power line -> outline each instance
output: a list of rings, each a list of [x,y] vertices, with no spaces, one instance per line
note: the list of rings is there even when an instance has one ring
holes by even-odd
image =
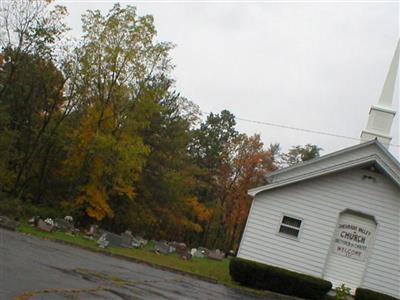
[[[316,134],[329,136],[339,138],[351,140],[361,142],[359,141],[363,141],[362,139],[349,136],[332,133],[323,131],[308,129],[291,126],[287,125],[274,123],[270,122],[260,121],[244,118],[239,117],[235,116],[235,119],[241,121],[257,124],[275,127],[281,128],[298,131]],[[400,147],[400,144],[389,144],[389,146]]]

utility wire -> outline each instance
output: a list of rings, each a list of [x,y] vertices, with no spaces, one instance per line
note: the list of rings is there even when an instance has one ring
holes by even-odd
[[[275,127],[287,129],[304,132],[323,135],[339,138],[351,140],[360,142],[361,141],[365,141],[361,139],[349,136],[341,135],[333,133],[315,130],[296,127],[287,125],[268,122],[248,119],[235,116],[235,119],[241,121],[257,124]],[[400,144],[389,144],[389,146],[399,147],[400,149]],[[210,113],[206,113],[204,114],[208,114]]]

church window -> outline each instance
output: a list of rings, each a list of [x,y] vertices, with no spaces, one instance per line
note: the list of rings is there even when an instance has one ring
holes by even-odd
[[[279,234],[283,235],[284,236],[298,239],[299,237],[303,222],[301,219],[293,217],[287,215],[283,215],[281,221],[279,228]]]

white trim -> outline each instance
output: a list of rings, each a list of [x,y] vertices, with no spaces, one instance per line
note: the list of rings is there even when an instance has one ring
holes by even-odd
[[[396,159],[390,151],[377,140],[374,140],[376,145],[382,151],[383,151],[386,156],[387,156],[390,161],[394,162],[394,163],[400,171],[400,161]]]
[[[367,272],[370,260],[369,259],[374,249],[375,240],[379,229],[379,223],[374,215],[371,215],[362,211],[357,211],[350,209],[344,209],[338,213],[333,232],[331,236],[332,236],[328,252],[327,253],[322,271],[321,276],[324,279],[326,279],[326,274],[328,262],[330,255],[339,255],[332,251],[335,244],[335,239],[337,235],[338,227],[339,222],[343,214],[352,214],[357,216],[358,213],[360,213],[359,217],[363,218],[368,219],[367,216],[373,217],[371,219],[375,224],[375,228],[373,236],[371,239],[370,244],[367,249],[365,258],[364,263],[364,268],[362,273],[359,287],[363,287],[364,280]]]
[[[370,259],[369,259],[372,254],[374,250],[375,241],[378,234],[378,230],[380,229],[380,224],[376,219],[374,215],[374,217],[376,225],[374,235],[372,239],[371,240],[369,249],[367,251],[367,259],[365,264],[365,268],[363,274],[361,278],[360,287],[363,287],[365,277],[370,263]]]
[[[357,159],[334,165],[328,167],[303,174],[293,177],[288,178],[280,181],[255,188],[248,191],[248,195],[254,196],[260,192],[273,189],[279,187],[317,177],[330,174],[358,166],[367,165],[367,164],[376,162],[383,170],[384,172],[388,174],[397,185],[400,186],[400,173],[398,174],[377,154],[374,154],[369,156],[363,157]]]
[[[249,212],[247,216],[246,222],[241,239],[239,242],[239,247],[236,256],[239,257],[240,257],[240,252],[243,238],[245,237],[247,228],[248,228],[248,224],[252,211],[254,204],[254,199],[252,199],[252,201]]]
[[[297,241],[301,241],[300,240],[302,234],[304,222],[304,219],[290,214],[284,213],[282,213],[281,217],[276,230],[276,235],[280,236],[281,237],[286,238]],[[282,233],[280,232],[280,228],[282,225],[286,227],[294,229],[299,231],[297,237],[289,235],[289,234]],[[287,217],[301,221],[300,227],[297,227],[285,224],[282,223],[285,216]]]
[[[365,129],[361,132],[364,133],[371,135],[376,136],[390,140],[388,142],[389,144],[392,139],[392,137],[388,135],[385,135],[377,131]],[[364,138],[363,140],[365,140]]]
[[[368,145],[371,145],[378,142],[375,140],[369,140],[369,141],[342,149],[325,155],[302,162],[296,164],[285,168],[279,169],[268,174],[267,173],[267,178],[283,173],[308,165],[336,156],[364,147]]]
[[[296,164],[292,166],[280,169],[267,174],[267,179],[279,174],[288,172],[292,170],[312,164],[317,163],[323,160],[343,154],[354,151],[360,148],[366,147],[374,144],[381,150],[382,150],[389,160],[393,161],[397,166],[400,171],[400,162],[389,152],[387,148],[382,145],[377,139],[373,139],[375,140],[370,140],[363,143],[348,147],[317,158],[311,159],[307,161]]]
[[[390,107],[384,106],[377,104],[379,105],[372,105],[370,109],[370,114],[372,110],[376,110],[387,113],[394,115],[396,114],[396,110],[394,110],[394,109]]]

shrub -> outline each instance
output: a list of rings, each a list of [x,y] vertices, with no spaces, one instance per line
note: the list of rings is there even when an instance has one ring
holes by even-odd
[[[355,296],[355,300],[400,300],[398,299],[388,295],[377,292],[367,289],[361,288],[357,288],[356,291]]]
[[[61,209],[57,207],[41,206],[32,204],[28,202],[24,202],[12,197],[7,194],[0,192],[0,215],[4,215],[12,218],[16,217],[25,218],[29,218],[35,215],[39,215],[43,217],[51,217],[53,218],[59,216],[63,216],[63,213]]]
[[[348,296],[350,296],[351,288],[345,286],[347,285],[343,284],[339,287],[336,287],[335,290],[336,294],[335,296],[335,300],[344,300],[348,299]]]
[[[330,291],[332,287],[332,283],[322,279],[294,272],[284,269],[251,261],[239,258],[232,258],[229,267],[231,277],[236,281],[245,286],[260,289],[264,289],[288,295],[309,299],[322,299],[328,291]]]

